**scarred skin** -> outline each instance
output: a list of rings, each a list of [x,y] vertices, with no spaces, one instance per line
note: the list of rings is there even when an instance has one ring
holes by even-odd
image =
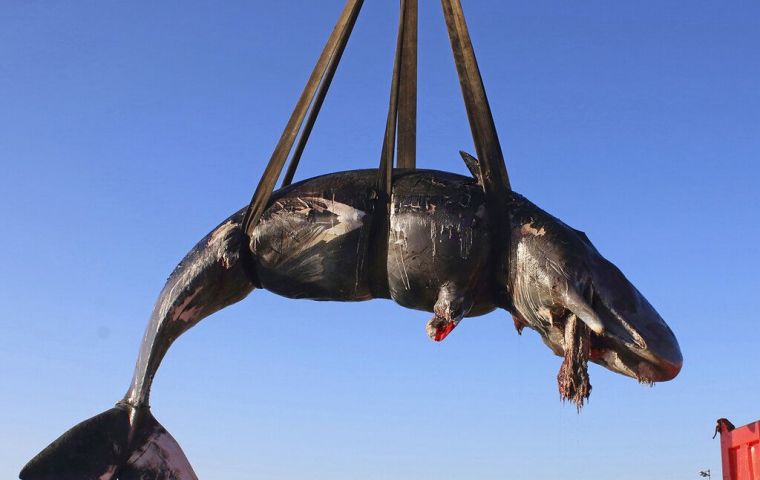
[[[646,383],[675,378],[683,362],[675,336],[655,310],[617,268],[601,256],[584,234],[571,228],[512,191],[503,205],[494,206],[487,203],[478,179],[431,170],[395,171],[386,235],[382,235],[379,198],[374,189],[377,170],[357,170],[316,177],[276,191],[250,239],[242,231],[243,210],[232,215],[198,243],[171,274],[156,303],[140,349],[132,384],[118,406],[73,428],[37,456],[22,470],[21,479],[144,478],[196,479],[178,444],[149,413],[149,391],[156,371],[173,340],[207,316],[246,297],[256,287],[290,298],[344,301],[390,298],[403,307],[433,313],[425,331],[436,341],[442,340],[466,317],[475,317],[499,308],[511,313],[519,331],[526,326],[538,332],[554,353],[565,358],[558,378],[561,395],[581,406],[590,390],[585,364],[588,360]],[[108,454],[86,454],[106,443]]]
[[[333,174],[309,180],[277,192],[253,233],[252,248],[258,282],[261,287],[286,297],[322,300],[359,301],[374,298],[391,298],[403,307],[432,312],[437,302],[440,310],[445,310],[444,303],[456,303],[456,314],[483,314],[496,308],[486,264],[490,253],[490,232],[482,188],[472,179],[448,173],[419,170],[396,173],[391,203],[389,236],[381,239],[373,238],[374,204],[371,195],[376,174],[372,169]],[[371,254],[383,253],[380,269]]]

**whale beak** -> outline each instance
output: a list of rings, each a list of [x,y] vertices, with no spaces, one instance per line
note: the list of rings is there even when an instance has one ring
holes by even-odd
[[[513,307],[512,312],[519,330],[526,326],[538,332],[554,353],[566,358],[558,377],[562,397],[574,400],[580,407],[590,391],[586,366],[589,361],[603,366],[614,372],[631,377],[643,383],[668,381],[677,376],[683,366],[683,358],[675,335],[655,309],[618,268],[602,256],[584,233],[572,228],[515,194],[518,201],[513,213],[510,262],[510,285]]]
[[[591,281],[585,298],[576,294],[574,300],[564,305],[588,325],[602,325],[601,330],[592,328],[589,360],[611,370],[646,383],[667,381],[676,377],[683,365],[683,358],[675,335],[659,314],[639,291],[633,286],[616,266],[600,256],[595,256],[590,263]]]

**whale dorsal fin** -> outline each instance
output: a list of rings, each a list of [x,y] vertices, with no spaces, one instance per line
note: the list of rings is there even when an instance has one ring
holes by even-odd
[[[476,158],[470,154],[464,151],[459,151],[460,154],[465,164],[472,175],[476,180],[478,185],[484,186],[481,165],[480,161]]]

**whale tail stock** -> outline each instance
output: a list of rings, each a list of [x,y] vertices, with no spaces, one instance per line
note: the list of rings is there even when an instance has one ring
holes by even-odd
[[[243,214],[242,210],[227,219],[198,243],[185,257],[170,276],[157,301],[144,335],[131,385],[123,400],[114,407],[75,426],[53,442],[27,464],[20,473],[21,480],[198,480],[178,443],[152,416],[147,405],[153,378],[167,350],[179,336],[207,316],[246,297],[254,288],[248,249],[248,239],[241,233],[240,224]]]
[[[124,480],[198,480],[178,443],[151,414],[147,408],[141,409],[139,417],[130,416],[130,407],[119,404],[113,408],[80,423],[59,437],[29,462],[21,471],[19,478],[23,480],[113,480],[117,478]]]

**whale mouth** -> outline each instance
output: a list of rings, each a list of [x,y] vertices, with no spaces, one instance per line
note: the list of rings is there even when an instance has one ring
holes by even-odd
[[[520,332],[524,326],[529,326],[538,332],[546,345],[558,356],[563,358],[557,377],[559,393],[562,400],[573,402],[580,411],[588,399],[592,388],[588,371],[588,362],[594,363],[648,385],[673,379],[679,372],[682,366],[681,354],[665,356],[660,355],[635,341],[616,335],[613,328],[599,333],[595,332],[573,312],[567,311],[562,315],[555,316],[552,321],[537,328],[526,323],[519,315],[515,315],[515,323]]]

